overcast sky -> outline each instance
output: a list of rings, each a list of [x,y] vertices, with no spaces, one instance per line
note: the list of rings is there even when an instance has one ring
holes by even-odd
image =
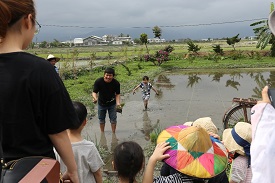
[[[149,37],[153,37],[152,28],[157,25],[162,28],[162,38],[169,40],[173,39],[188,38],[195,39],[212,38],[231,37],[239,33],[241,37],[254,35],[252,28],[248,25],[258,20],[250,21],[243,21],[247,20],[267,18],[270,10],[270,5],[271,1],[263,0],[169,0],[36,0],[37,18],[38,22],[42,25],[40,32],[34,39],[39,42],[44,40],[49,41],[56,39],[60,41],[64,41],[78,37],[84,38],[91,35],[102,36],[106,34],[115,35],[124,34],[128,34],[133,38],[139,38],[141,33],[146,33]],[[190,25],[209,24],[213,23],[236,22],[236,23],[215,24],[202,26],[188,26]],[[76,26],[74,27],[61,27],[63,26]]]

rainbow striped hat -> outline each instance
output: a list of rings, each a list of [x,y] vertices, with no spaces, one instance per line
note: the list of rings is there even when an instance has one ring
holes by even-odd
[[[188,127],[190,126],[180,125],[178,126],[173,126],[169,127],[161,132],[157,139],[157,143],[166,142],[170,142],[171,149],[169,149],[164,153],[170,155],[170,157],[164,160],[167,164],[176,170],[186,175],[198,178],[205,178],[205,179],[213,177],[221,173],[226,169],[228,161],[228,154],[226,149],[224,145],[218,140],[210,136],[203,128],[194,126]]]

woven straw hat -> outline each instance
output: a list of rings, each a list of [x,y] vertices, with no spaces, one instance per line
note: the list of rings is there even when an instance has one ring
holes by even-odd
[[[224,145],[218,140],[210,136],[203,128],[200,127],[180,125],[178,126],[172,126],[162,131],[157,139],[157,143],[165,142],[169,142],[171,147],[164,153],[170,155],[170,157],[164,160],[169,166],[182,173],[186,175],[198,178],[210,178],[215,176],[219,174],[224,171],[227,166],[228,158],[228,154],[226,149]]]
[[[194,123],[191,121],[188,122],[186,122],[182,125],[189,126],[194,126],[192,124]]]
[[[57,57],[53,56],[55,55],[49,54],[47,58],[47,60],[49,60],[55,58],[56,60],[57,63],[60,59],[61,58]]]
[[[232,128],[228,129],[225,129],[223,133],[223,140],[224,144],[229,151],[230,152],[235,152],[241,155],[245,155],[245,152],[243,147],[237,144],[232,135]],[[234,127],[236,133],[243,139],[250,143],[251,143],[252,139],[252,133],[251,124],[244,122],[238,122]]]
[[[211,118],[209,117],[202,117],[204,118],[199,118],[193,122],[193,126],[199,126],[203,128],[208,132],[213,132],[211,133],[217,134],[218,132],[218,130],[214,123],[213,123]]]

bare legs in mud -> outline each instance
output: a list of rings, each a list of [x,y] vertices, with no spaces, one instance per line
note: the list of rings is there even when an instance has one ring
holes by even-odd
[[[144,100],[144,107],[145,109],[143,110],[147,111],[148,107],[148,100]]]
[[[113,133],[115,133],[116,129],[116,123],[111,123],[111,128]],[[104,132],[105,128],[105,123],[100,123],[100,128],[101,132],[105,133]]]

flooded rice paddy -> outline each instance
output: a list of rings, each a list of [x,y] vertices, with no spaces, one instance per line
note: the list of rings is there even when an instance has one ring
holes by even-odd
[[[166,72],[162,73],[155,78],[150,79],[153,86],[158,89],[161,95],[155,95],[155,91],[151,91],[151,97],[149,101],[148,110],[144,111],[143,101],[142,103],[140,88],[135,94],[123,94],[122,99],[125,104],[122,114],[118,114],[118,121],[116,134],[112,134],[110,124],[106,122],[105,133],[101,134],[99,128],[97,116],[93,117],[89,122],[83,133],[84,136],[95,143],[105,147],[110,151],[120,142],[131,140],[138,142],[143,148],[147,145],[150,138],[149,134],[158,123],[162,129],[172,125],[182,124],[188,121],[193,121],[201,117],[205,117],[209,116],[219,129],[219,135],[223,130],[222,118],[227,109],[232,105],[232,100],[234,97],[247,98],[259,98],[261,95],[261,89],[267,84],[271,84],[272,87],[275,87],[275,69],[266,69],[256,70],[244,69],[242,70],[221,70],[203,71],[197,70],[170,72]]]

